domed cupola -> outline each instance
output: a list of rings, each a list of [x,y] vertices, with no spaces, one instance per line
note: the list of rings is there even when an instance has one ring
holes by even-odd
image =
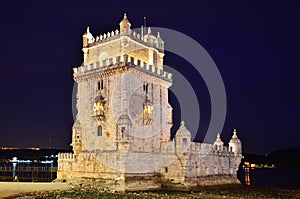
[[[242,149],[241,143],[242,144],[239,138],[238,138],[236,129],[234,129],[232,138],[231,139],[229,143],[229,147],[234,153],[236,155],[239,153],[241,153]]]
[[[180,128],[177,131],[175,137],[176,141],[176,145],[181,146],[188,146],[190,144],[191,140],[191,135],[190,131],[186,128],[184,120],[183,122],[182,120]]]
[[[215,143],[214,141],[214,146],[217,146],[217,149],[220,150],[223,148],[224,144],[220,137],[220,133],[218,133],[217,136]]]
[[[127,18],[126,12],[125,14],[124,12],[124,16],[121,22],[119,23],[120,27],[120,33],[126,32],[130,30],[131,24]]]
[[[88,26],[87,29],[85,33],[84,33],[82,37],[83,37],[83,47],[89,47],[87,46],[95,41],[95,39],[91,33],[90,34],[90,30]]]
[[[127,114],[123,114],[118,118],[117,122],[118,130],[118,136],[117,134],[118,139],[124,140],[128,140],[130,137],[129,138],[130,128],[132,124],[132,121],[131,120]]]
[[[131,125],[132,124],[131,120],[127,114],[122,114],[119,118],[117,122],[118,125]]]
[[[155,36],[153,35],[150,27],[148,27],[147,34],[144,35],[144,41],[148,43],[153,46],[157,40]]]
[[[176,136],[189,136],[190,137],[191,136],[190,131],[186,128],[184,120],[183,122],[182,120],[181,125],[177,132],[176,131]]]

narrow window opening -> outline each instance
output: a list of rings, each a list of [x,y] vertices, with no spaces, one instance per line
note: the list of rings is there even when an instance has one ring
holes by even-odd
[[[102,136],[102,126],[100,125],[99,124],[97,132],[97,136]]]
[[[168,167],[165,167],[165,171],[167,174],[168,171]]]
[[[148,83],[146,83],[145,88],[145,92],[148,93]]]
[[[97,90],[100,90],[101,86],[100,80],[97,84]]]
[[[104,84],[102,78],[101,80],[97,82],[97,90],[103,90],[104,88]]]
[[[121,127],[121,132],[124,133],[125,133],[126,129],[125,127]]]
[[[102,91],[104,87],[103,81],[102,79],[101,82],[100,87]]]
[[[144,90],[147,94],[148,90],[148,83],[144,83],[143,86],[143,92]]]
[[[183,138],[182,141],[185,145],[187,142],[187,138]]]

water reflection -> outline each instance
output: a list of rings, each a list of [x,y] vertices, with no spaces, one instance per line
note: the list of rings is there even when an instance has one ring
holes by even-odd
[[[245,167],[244,169],[245,179],[245,185],[251,185],[250,176],[250,168]]]
[[[20,160],[17,160],[17,158],[12,158],[14,159],[4,162],[0,163],[0,180],[3,181],[16,181],[14,182],[23,181],[51,181],[55,179],[56,178],[57,166],[56,168],[57,163],[51,160],[52,161],[42,161],[36,162]]]

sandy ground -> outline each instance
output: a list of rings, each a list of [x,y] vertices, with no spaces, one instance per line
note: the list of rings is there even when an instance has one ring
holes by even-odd
[[[64,190],[68,188],[68,184],[66,183],[46,183],[18,182],[0,182],[0,198],[4,198],[10,196],[16,195],[18,194],[36,191],[45,191],[60,190]]]

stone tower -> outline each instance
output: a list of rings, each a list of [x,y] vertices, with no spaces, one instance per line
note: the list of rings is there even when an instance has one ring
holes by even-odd
[[[124,17],[119,25],[119,30],[109,32],[94,38],[89,29],[84,33],[83,38],[84,65],[74,69],[74,79],[78,85],[77,100],[77,106],[78,114],[73,129],[73,136],[72,145],[77,152],[81,151],[100,150],[120,150],[124,148],[135,139],[135,145],[131,147],[142,147],[146,149],[160,151],[160,146],[155,144],[154,141],[168,141],[170,136],[169,133],[173,122],[166,119],[171,117],[171,107],[168,103],[168,87],[171,86],[171,74],[164,71],[163,66],[164,47],[163,40],[158,36],[151,35],[151,29],[144,35],[135,32],[130,29],[131,25],[125,13]],[[137,143],[150,136],[152,140],[148,145],[141,144],[141,146]]]
[[[73,77],[77,86],[76,101],[77,116],[72,129],[72,141],[73,153],[67,154],[63,153],[58,155],[58,167],[57,178],[70,180],[79,179],[91,179],[101,182],[101,186],[113,187],[118,189],[137,190],[158,189],[163,181],[187,183],[193,178],[193,182],[197,184],[217,184],[221,182],[230,183],[236,180],[235,176],[236,166],[240,161],[241,156],[234,153],[229,149],[237,150],[241,155],[241,145],[234,145],[230,149],[217,139],[217,148],[213,144],[203,143],[196,143],[191,140],[191,133],[182,121],[174,140],[170,140],[170,129],[172,125],[172,108],[168,102],[168,89],[172,84],[172,74],[165,71],[163,66],[164,48],[164,43],[159,33],[153,34],[150,28],[143,27],[140,32],[132,30],[129,20],[125,13],[117,30],[108,32],[94,37],[89,27],[83,35],[83,56],[84,60],[82,65],[73,69]],[[216,175],[213,182],[205,176]],[[238,143],[234,136],[232,143]],[[222,175],[228,176],[223,180]]]

